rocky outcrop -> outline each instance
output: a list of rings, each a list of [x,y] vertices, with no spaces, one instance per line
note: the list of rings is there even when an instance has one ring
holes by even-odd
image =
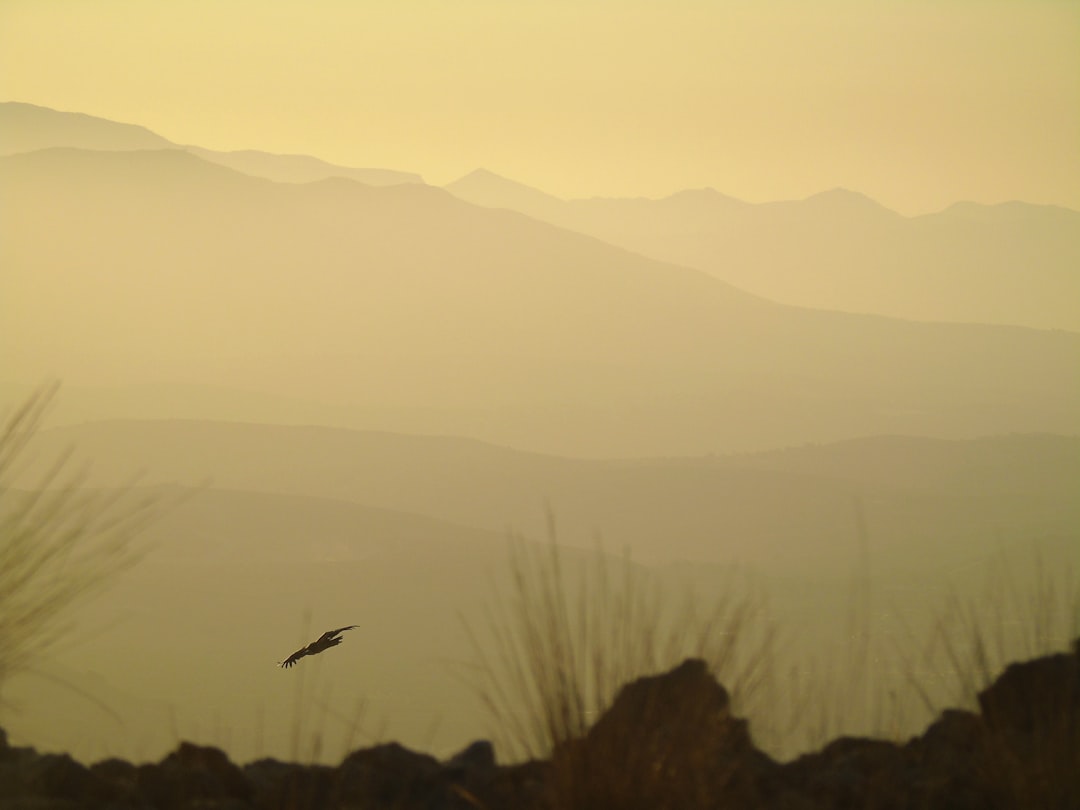
[[[1034,808],[1073,810],[1080,807],[1080,640],[1072,651],[1012,665],[979,696],[979,712],[948,710],[920,736],[903,743],[846,737],[788,763],[777,763],[754,746],[747,721],[732,715],[728,694],[700,660],[688,660],[670,672],[626,684],[610,708],[583,737],[559,746],[549,760],[499,766],[491,743],[479,740],[444,762],[393,743],[355,750],[337,767],[291,764],[265,758],[240,768],[218,749],[185,743],[158,763],[137,765],[112,758],[87,767],[62,754],[41,754],[30,748],[11,747],[0,729],[0,808],[52,810],[63,808],[214,810],[294,810],[324,808],[419,810],[562,810],[740,808],[771,810],[814,810],[836,808],[975,810]]]
[[[642,678],[622,688],[610,708],[581,739],[559,748],[552,757],[548,807],[612,807],[648,810],[695,807],[756,806],[777,765],[753,745],[746,720],[732,716],[728,691],[714,679],[703,660],[690,659],[666,674]]]

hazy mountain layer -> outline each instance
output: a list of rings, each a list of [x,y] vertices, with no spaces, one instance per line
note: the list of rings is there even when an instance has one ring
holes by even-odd
[[[173,143],[141,126],[121,123],[79,113],[62,112],[30,104],[15,102],[1,102],[0,107],[0,154],[5,155],[56,147],[67,147],[94,150],[118,151],[169,148]]]
[[[306,155],[280,155],[254,150],[220,151],[176,144],[141,127],[77,113],[63,112],[29,104],[0,101],[0,154],[5,155],[57,147],[112,151],[172,148],[188,151],[212,163],[217,163],[247,174],[280,182],[304,183],[335,177],[342,177],[373,185],[392,185],[402,183],[423,183],[418,174],[384,169],[343,167]]]
[[[779,302],[815,308],[871,313],[922,320],[1012,324],[1080,332],[1080,211],[1018,202],[989,206],[961,202],[939,213],[909,218],[889,210],[862,195],[839,189],[796,201],[749,204],[708,189],[681,192],[663,199],[593,199],[563,200],[484,171],[477,171],[446,186],[457,196],[474,203],[513,210],[620,245],[653,258],[702,269],[741,288]]]
[[[1080,439],[1054,436],[1019,436],[955,442],[895,437],[761,454],[635,461],[591,461],[530,454],[461,439],[355,432],[322,428],[177,421],[141,422],[123,421],[45,430],[29,449],[37,464],[28,468],[23,482],[29,486],[65,448],[75,447],[77,459],[88,461],[86,485],[113,487],[129,482],[137,471],[141,484],[178,483],[326,498],[422,516],[501,535],[516,531],[538,539],[547,536],[547,510],[554,516],[560,541],[588,547],[598,535],[613,549],[630,548],[638,559],[736,561],[770,564],[775,570],[833,572],[847,563],[860,545],[858,522],[861,509],[870,553],[884,567],[910,571],[963,564],[999,545],[1036,542],[1080,544],[1080,509],[1074,495],[1080,485]],[[308,542],[299,526],[291,531],[297,542]],[[268,519],[278,537],[284,523]],[[312,535],[328,535],[312,522]]]
[[[367,426],[462,435],[572,455],[679,454],[765,447],[883,433],[967,436],[1007,431],[1073,432],[1080,429],[1079,335],[1001,327],[924,324],[779,306],[740,291],[698,271],[666,265],[507,211],[482,209],[422,184],[375,188],[340,179],[296,186],[252,178],[174,150],[107,153],[60,149],[0,158],[0,182],[15,205],[3,219],[4,330],[9,378],[30,381],[47,374],[93,383],[183,382],[206,383],[394,415]]]
[[[960,202],[939,213],[908,219],[857,193],[837,189],[802,200],[751,205],[710,189],[687,190],[663,199],[561,199],[480,169],[447,186],[456,196],[481,205],[513,209],[560,226],[587,233],[652,257],[703,269],[739,287],[780,302],[816,308],[873,313],[912,319],[1009,324],[1080,331],[1080,281],[1073,269],[1080,264],[1080,211],[1015,202],[992,206]],[[0,155],[59,146],[111,150],[179,148],[244,173],[283,182],[310,182],[337,176],[375,185],[424,182],[417,174],[383,169],[360,169],[334,165],[307,155],[277,155],[251,150],[227,152],[174,144],[144,128],[79,114],[12,102],[0,104]]]
[[[203,159],[234,169],[243,173],[279,182],[300,183],[314,182],[333,177],[340,177],[371,185],[379,186],[406,183],[423,183],[422,178],[416,174],[385,169],[353,168],[337,166],[307,155],[281,155],[252,150],[225,152],[189,146],[183,148]]]

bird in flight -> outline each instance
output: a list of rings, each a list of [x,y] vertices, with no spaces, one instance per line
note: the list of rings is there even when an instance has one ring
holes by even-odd
[[[357,628],[355,624],[323,633],[320,638],[295,652],[278,665],[283,668],[288,668],[292,666],[301,658],[305,656],[320,653],[332,647],[336,646],[342,642],[341,633],[347,630]]]

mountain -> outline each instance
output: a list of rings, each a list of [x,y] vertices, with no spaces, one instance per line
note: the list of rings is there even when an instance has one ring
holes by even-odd
[[[124,421],[77,425],[43,431],[27,451],[37,461],[25,469],[24,485],[31,486],[67,448],[75,448],[72,469],[86,468],[85,486],[122,487],[137,471],[142,485],[176,484],[268,493],[291,497],[326,498],[386,511],[375,524],[373,516],[337,519],[341,532],[309,518],[288,525],[272,505],[265,506],[264,553],[282,543],[269,539],[284,532],[315,546],[345,533],[372,534],[367,528],[396,520],[395,537],[451,536],[447,527],[418,523],[406,532],[403,514],[504,537],[511,530],[539,539],[546,536],[550,509],[562,543],[588,547],[598,535],[646,560],[740,561],[803,574],[843,571],[855,548],[857,502],[861,501],[877,560],[888,569],[905,570],[949,565],[985,555],[994,543],[1074,542],[1080,532],[1080,510],[1074,495],[1080,483],[1080,438],[1035,435],[948,441],[906,437],[884,437],[758,453],[680,458],[598,461],[527,453],[460,438],[353,431],[316,427],[187,421]]]
[[[539,219],[561,225],[562,212],[566,203],[561,199],[518,182],[507,179],[485,169],[478,169],[445,187],[457,197],[486,207],[505,208],[522,212]]]
[[[195,146],[178,145],[142,127],[77,113],[65,112],[18,102],[2,102],[0,108],[0,154],[6,155],[57,147],[111,151],[178,149],[188,151],[207,161],[225,166],[243,173],[280,182],[301,183],[312,182],[332,177],[342,177],[371,185],[392,185],[402,183],[423,183],[422,177],[414,173],[372,168],[354,168],[335,165],[307,155],[279,155],[256,150],[218,151]]]
[[[1080,278],[1073,270],[1080,262],[1080,211],[1015,202],[992,206],[960,202],[940,213],[905,218],[858,193],[837,188],[799,201],[749,204],[708,189],[688,190],[663,198],[564,200],[481,169],[446,186],[458,197],[482,206],[512,209],[556,225],[590,235],[656,259],[701,269],[754,294],[792,305],[921,320],[1005,324],[1080,332]],[[373,186],[424,182],[418,174],[384,169],[342,167],[305,155],[279,155],[251,150],[227,152],[177,145],[141,127],[15,102],[0,103],[0,155],[54,147],[112,150],[177,148],[243,173],[280,182],[305,183],[339,176]]]
[[[306,155],[282,155],[253,150],[245,150],[224,152],[189,146],[185,150],[207,161],[228,167],[243,173],[272,180],[276,182],[307,183],[338,177],[378,186],[406,183],[424,183],[419,174],[384,169],[343,167]]]
[[[100,152],[54,149],[0,158],[0,182],[15,205],[0,226],[0,257],[6,269],[3,331],[9,380],[35,381],[47,375],[100,385],[179,382],[243,389],[389,416],[366,427],[471,436],[503,444],[574,455],[662,455],[759,448],[890,432],[958,437],[1012,431],[1076,432],[1080,400],[1075,381],[1080,335],[1001,327],[918,323],[781,306],[743,292],[697,270],[664,264],[509,211],[479,208],[436,188],[415,184],[373,187],[338,178],[298,186],[252,178],[179,151]]]
[[[680,193],[658,200],[562,200],[488,173],[477,172],[446,186],[458,197],[480,205],[508,208],[602,239],[656,259],[701,269],[738,287],[779,302],[815,308],[870,313],[920,320],[1012,324],[1038,328],[1080,330],[1080,216],[1080,211],[1015,202],[989,206],[961,202],[939,213],[909,218],[900,215],[859,193],[837,188],[802,200],[751,204],[729,198],[710,189]]]
[[[682,191],[661,200],[642,198],[594,198],[575,200],[564,200],[480,168],[444,187],[459,198],[485,207],[515,210],[562,227],[588,234],[642,253],[632,237],[626,241],[628,235],[638,231],[645,233],[694,233],[753,206],[709,188]]]
[[[0,106],[0,156],[54,147],[68,147],[84,149],[118,151],[169,148],[173,146],[169,141],[141,126],[116,122],[80,113],[62,112],[30,104],[15,102],[2,102]]]

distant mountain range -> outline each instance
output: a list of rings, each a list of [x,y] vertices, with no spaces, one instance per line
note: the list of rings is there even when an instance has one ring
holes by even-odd
[[[857,549],[856,511],[863,509],[873,555],[888,571],[920,570],[985,556],[995,543],[1074,542],[1080,529],[1080,507],[1074,495],[1080,482],[1080,438],[1030,435],[955,441],[886,437],[762,453],[667,459],[595,461],[525,453],[469,440],[307,427],[196,421],[120,421],[90,423],[45,431],[34,441],[26,481],[34,481],[65,448],[77,448],[75,468],[87,462],[86,486],[121,487],[139,470],[142,485],[179,484],[328,500],[326,506],[309,505],[302,521],[273,516],[296,507],[285,502],[260,508],[267,522],[248,551],[240,536],[230,542],[232,556],[281,559],[289,537],[308,537],[302,555],[309,560],[362,557],[368,542],[385,535],[408,545],[425,537],[447,543],[504,537],[509,530],[544,539],[550,508],[564,543],[587,547],[600,535],[614,548],[632,548],[637,558],[653,560],[740,561],[803,574],[842,571]],[[340,501],[379,511],[366,518],[348,511]],[[197,558],[210,553],[195,539],[185,553]]]
[[[682,191],[662,199],[562,199],[480,168],[445,187],[458,197],[482,206],[512,209],[561,227],[585,233],[659,260],[701,269],[744,290],[784,304],[919,320],[1018,325],[1044,329],[1080,329],[1080,211],[1014,201],[992,206],[960,201],[942,212],[907,218],[856,192],[836,188],[801,200],[751,204],[707,188]],[[141,127],[19,103],[0,103],[0,155],[58,146],[111,150],[178,148],[243,173],[282,182],[302,183],[340,176],[374,186],[424,182],[418,174],[384,169],[342,167],[305,155],[278,155],[252,150],[225,152],[175,144]]]
[[[516,212],[476,206],[430,185],[407,183],[378,187],[337,176],[299,185],[250,176],[181,149],[97,150],[55,147],[0,158],[0,185],[15,204],[0,221],[0,255],[7,289],[0,334],[7,349],[5,373],[10,381],[29,383],[49,374],[75,383],[142,391],[166,382],[200,398],[209,385],[294,404],[291,420],[321,423],[328,408],[340,414],[334,425],[465,436],[568,455],[665,455],[764,448],[885,433],[960,437],[1019,431],[1080,432],[1080,334],[1000,326],[925,323],[777,305],[692,268],[665,263]],[[145,398],[126,414],[152,417],[192,415],[193,401]],[[845,193],[806,203],[826,211],[853,209],[872,219],[893,216]],[[117,144],[146,143],[146,131],[120,126]],[[78,133],[104,125],[64,117]],[[243,418],[265,420],[258,404]]]
[[[34,437],[6,485],[33,490],[66,451],[79,486],[162,496],[171,504],[142,534],[148,557],[78,613],[78,642],[56,649],[55,670],[116,708],[62,699],[55,682],[12,682],[11,698],[37,707],[8,730],[83,756],[157,757],[181,735],[225,746],[236,757],[332,758],[335,741],[356,745],[388,738],[448,754],[484,731],[474,696],[454,673],[470,660],[469,633],[501,618],[497,594],[514,593],[505,539],[514,532],[541,541],[554,529],[576,583],[596,542],[647,563],[670,598],[696,584],[707,598],[736,599],[731,566],[744,563],[776,599],[746,620],[761,634],[781,623],[775,673],[802,672],[814,654],[833,667],[851,647],[853,619],[874,625],[881,645],[917,655],[899,636],[935,626],[949,584],[986,570],[998,549],[1029,563],[1039,546],[1054,573],[1080,561],[1080,332],[1055,329],[1076,302],[1058,259],[1071,256],[1073,212],[1029,206],[959,206],[932,217],[905,219],[852,192],[832,191],[804,201],[753,206],[704,189],[662,200],[566,201],[480,173],[441,190],[408,173],[336,167],[310,157],[184,148],[140,128],[16,103],[0,107],[0,402],[13,405],[46,376],[65,380],[50,425]],[[795,270],[864,299],[946,307],[937,320],[980,320],[977,308],[1000,305],[1003,275],[1028,285],[1001,319],[1028,326],[929,322],[780,304],[721,279],[762,278]],[[319,630],[358,623],[341,648],[286,674],[273,664]],[[911,675],[874,658],[871,681],[885,692]],[[988,608],[1010,628],[1020,623],[997,593]],[[980,283],[959,283],[962,266]]]
[[[173,149],[188,151],[210,162],[222,165],[243,173],[282,182],[303,183],[334,177],[343,177],[372,185],[392,185],[402,183],[423,183],[418,174],[382,169],[351,168],[331,164],[308,155],[280,155],[254,150],[220,151],[176,144],[140,126],[116,122],[79,113],[63,112],[30,104],[15,102],[0,103],[0,156],[55,147],[110,151]]]
[[[446,186],[458,197],[480,205],[511,209],[619,245],[656,259],[702,269],[738,287],[779,302],[815,308],[870,313],[921,320],[1010,324],[1080,332],[1080,212],[1058,207],[1014,202],[991,206],[962,202],[935,214],[906,218],[855,192],[838,188],[797,201],[750,204],[707,189],[680,192],[664,199],[585,199],[563,200],[480,169]]]

